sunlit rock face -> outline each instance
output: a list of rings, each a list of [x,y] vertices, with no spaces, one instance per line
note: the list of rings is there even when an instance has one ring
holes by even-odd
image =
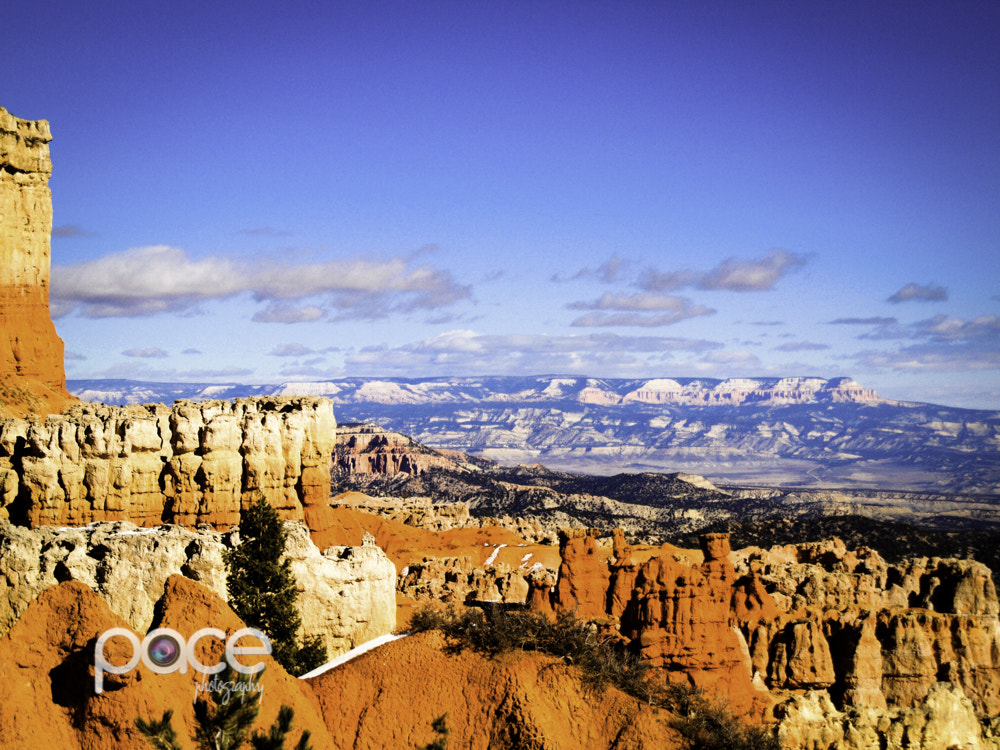
[[[0,413],[46,412],[59,409],[72,399],[65,390],[64,348],[51,319],[49,305],[52,215],[52,200],[48,183],[52,172],[49,150],[51,135],[48,121],[21,120],[0,107],[0,377],[4,383],[0,397]]]
[[[23,525],[81,525],[96,521],[130,521],[144,527],[168,522],[188,526],[206,523],[220,529],[239,524],[240,512],[262,495],[285,520],[306,520],[308,508],[326,505],[330,492],[330,459],[335,440],[336,425],[331,402],[323,398],[271,398],[176,403],[171,409],[162,405],[119,407],[79,404],[40,423],[11,418],[0,422],[0,514]]]
[[[180,575],[197,582],[225,602],[228,598],[223,552],[239,544],[239,532],[218,532],[204,528],[193,530],[171,524],[147,529],[127,522],[94,523],[81,528],[55,527],[25,528],[0,519],[0,636],[9,630],[40,593],[62,582],[76,581],[96,592],[112,611],[138,633],[145,633],[155,621],[157,604],[170,577]],[[310,539],[304,523],[287,522],[285,552],[299,591],[297,605],[302,621],[303,636],[320,636],[332,657],[393,630],[396,624],[396,567],[375,544],[332,547],[321,552]]]

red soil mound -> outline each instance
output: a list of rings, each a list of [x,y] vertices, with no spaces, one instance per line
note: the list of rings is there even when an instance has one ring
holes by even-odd
[[[473,750],[524,747],[552,750],[659,748],[669,750],[686,746],[669,726],[671,714],[651,708],[611,687],[602,694],[586,693],[573,668],[545,655],[515,652],[491,660],[468,651],[455,655],[445,653],[442,634],[430,631],[390,643],[309,681],[319,698],[330,733],[339,748],[408,750],[432,741],[431,722],[447,712],[448,746]]]
[[[78,582],[66,582],[43,592],[0,642],[0,739],[4,748],[19,749],[58,748],[62,750],[145,750],[148,746],[134,726],[135,718],[159,719],[166,708],[174,710],[174,726],[185,745],[194,726],[193,711],[194,686],[205,677],[189,668],[187,673],[154,674],[141,661],[135,669],[122,675],[105,674],[103,694],[94,694],[95,643],[99,635],[112,627],[127,627],[92,590]],[[162,616],[156,626],[172,628],[186,638],[202,627],[218,627],[229,635],[244,625],[227,605],[197,583],[179,576],[169,578],[160,607]],[[265,687],[257,727],[262,730],[273,722],[281,705],[288,704],[295,710],[293,733],[295,739],[304,728],[312,731],[314,748],[334,748],[312,695],[302,682],[291,677],[269,657],[244,656],[246,665],[261,659],[267,664],[260,683]],[[118,636],[105,644],[104,652],[111,664],[124,665],[133,653],[130,643]],[[212,665],[220,661],[224,643],[208,637],[200,642],[197,654],[202,664]]]

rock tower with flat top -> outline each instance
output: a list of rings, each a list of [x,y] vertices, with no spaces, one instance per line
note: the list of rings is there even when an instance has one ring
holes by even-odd
[[[11,413],[59,411],[71,398],[65,389],[64,347],[50,316],[49,298],[52,216],[52,201],[49,184],[52,168],[48,145],[51,140],[50,124],[44,120],[30,121],[17,118],[0,107],[0,414],[6,409]]]

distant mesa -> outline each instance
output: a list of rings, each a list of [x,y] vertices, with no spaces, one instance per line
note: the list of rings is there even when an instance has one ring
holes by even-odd
[[[74,400],[66,390],[63,343],[57,334],[50,315],[49,304],[52,216],[52,200],[48,184],[52,169],[48,145],[51,135],[48,121],[20,120],[0,107],[0,380],[0,416],[22,416],[30,412],[41,414],[57,412]]]
[[[849,403],[868,405],[891,403],[847,376],[828,379],[811,377],[710,379],[698,378],[615,379],[580,376],[566,377],[540,375],[527,377],[505,376],[410,378],[348,378],[340,380],[289,382],[273,385],[182,383],[157,383],[121,380],[77,380],[70,383],[73,392],[83,400],[119,404],[131,404],[178,398],[194,400],[269,395],[324,396],[339,404],[421,405],[467,405],[576,403],[599,406],[620,406],[632,404],[691,406],[780,406],[796,404]]]

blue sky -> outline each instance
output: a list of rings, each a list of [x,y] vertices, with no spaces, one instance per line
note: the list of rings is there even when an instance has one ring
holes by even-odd
[[[4,10],[0,104],[18,117],[51,121],[54,213],[52,310],[67,350],[67,377],[264,382],[333,377],[575,373],[609,377],[851,376],[885,397],[1000,409],[1000,22],[1000,4],[979,2],[690,3],[686,2],[100,2],[19,2]]]

